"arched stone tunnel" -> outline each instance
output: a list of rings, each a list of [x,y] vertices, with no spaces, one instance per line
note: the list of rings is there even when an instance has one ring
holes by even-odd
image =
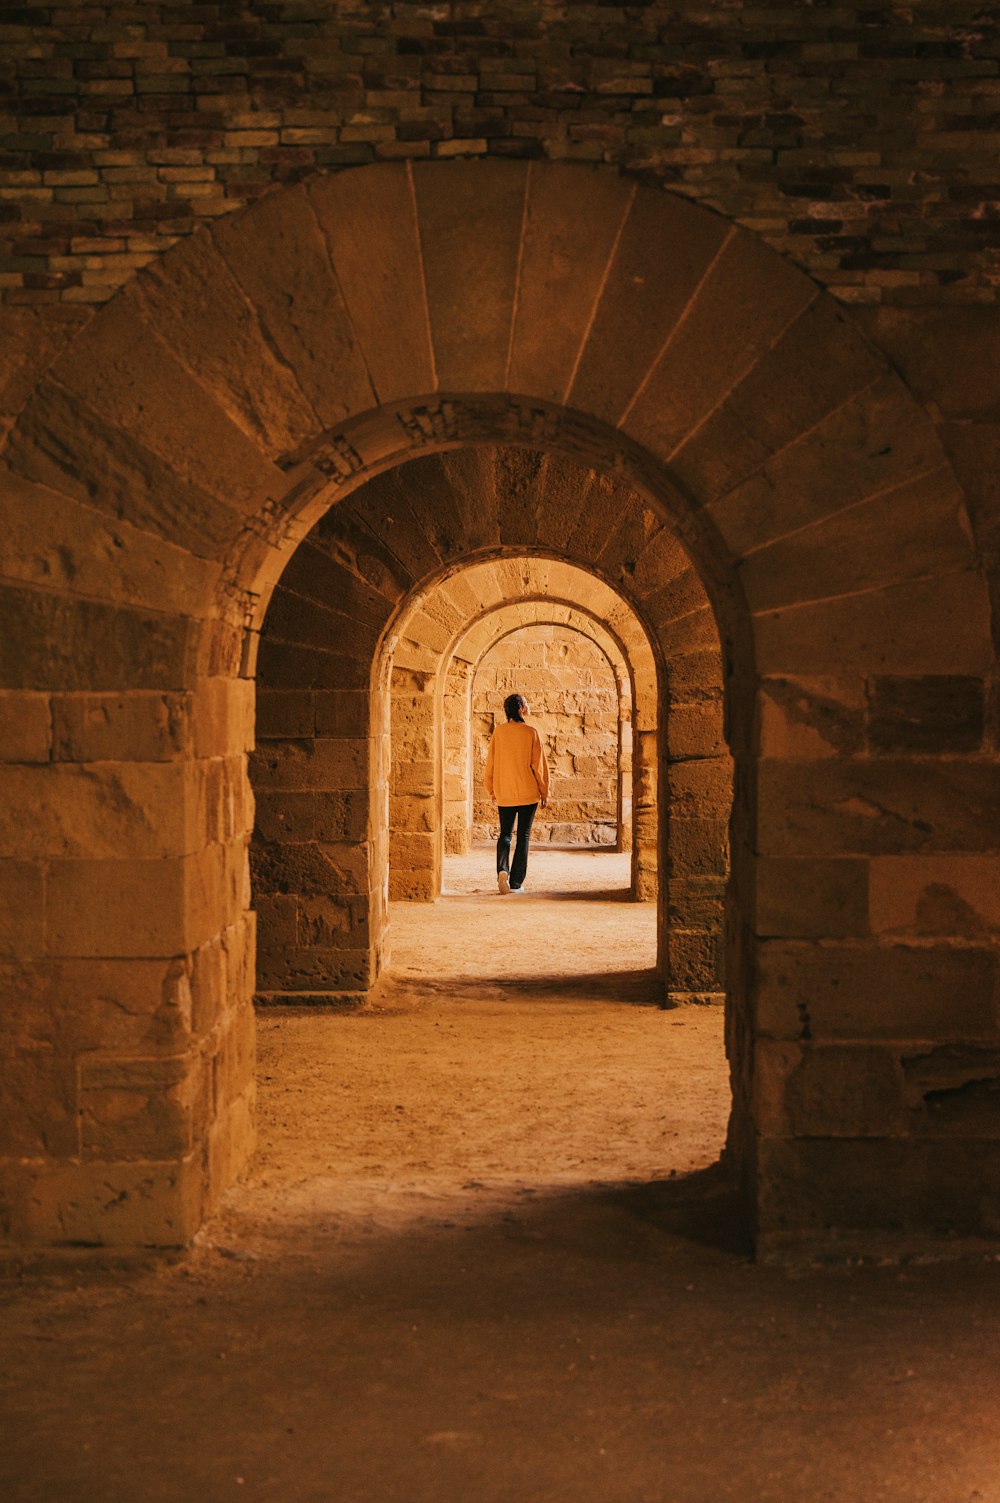
[[[12,1016],[13,1095],[2,1181],[6,1232],[22,1242],[186,1243],[252,1149],[253,991],[366,994],[379,980],[386,938],[392,673],[411,672],[393,638],[438,662],[463,628],[459,569],[493,571],[498,605],[516,591],[518,560],[531,559],[562,607],[591,609],[629,651],[637,720],[636,871],[658,871],[661,970],[667,995],[716,989],[725,877],[725,991],[734,1101],[728,1151],[764,1253],[827,1235],[862,1243],[875,1232],[995,1236],[1000,1224],[994,1126],[971,1083],[995,1079],[995,952],[982,916],[996,882],[995,755],[984,714],[994,657],[987,593],[961,490],[929,418],[879,352],[817,285],[753,236],[706,209],[603,171],[514,161],[361,168],[278,192],[175,247],[102,310],[41,377],[6,441],[3,493],[14,554],[4,598],[4,682],[16,693],[23,748],[5,773],[11,795],[4,849],[18,986]],[[258,979],[246,858],[254,820],[246,757],[254,756],[261,939]],[[589,598],[567,588],[566,568],[587,574]]]
[[[581,545],[562,554],[583,559],[601,536],[607,509],[639,502],[630,491],[566,461],[557,466],[527,450],[469,450],[413,462],[369,483],[324,516],[297,551],[270,601],[257,664],[263,737],[255,761],[260,889],[274,894],[258,902],[261,990],[269,996],[341,997],[370,989],[382,970],[387,917],[384,898],[393,845],[399,890],[432,898],[439,891],[443,833],[441,745],[443,732],[442,681],[472,618],[539,596],[568,610],[589,610],[628,647],[635,702],[634,888],[639,897],[655,897],[659,842],[665,842],[668,873],[660,929],[666,994],[721,994],[722,906],[731,779],[722,737],[721,661],[714,623],[682,549],[667,534],[640,574],[640,601],[659,593],[661,613],[655,647],[628,599],[587,568],[520,551],[547,546],[542,520],[553,508],[548,490],[555,485],[574,490]],[[441,547],[442,519],[454,515],[462,493],[476,501],[460,555]],[[669,727],[675,698],[678,716],[688,710],[686,754],[658,760],[657,722]],[[384,582],[387,559],[415,581],[394,611],[372,582]],[[345,808],[389,798],[379,841]],[[701,624],[666,657],[668,628],[694,605]],[[622,557],[609,538],[597,564],[607,577],[629,576]],[[518,534],[508,516],[528,490],[532,507]],[[672,802],[670,822],[657,818],[657,790],[661,780]],[[365,630],[349,624],[363,592],[368,614]],[[659,532],[653,513],[645,507],[637,526]],[[455,570],[462,557],[481,560],[493,554],[497,561]],[[365,869],[367,884],[350,885],[345,872]],[[360,711],[348,737],[345,703]],[[295,942],[306,931],[320,936],[316,945]],[[307,866],[306,891],[296,896],[296,883]],[[396,738],[398,775],[392,772],[391,742]],[[374,545],[371,538],[392,539],[392,551]],[[509,542],[496,544],[501,517]],[[317,925],[319,907],[331,916]]]

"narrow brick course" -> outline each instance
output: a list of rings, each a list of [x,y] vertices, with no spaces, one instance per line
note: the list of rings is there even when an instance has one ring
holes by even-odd
[[[101,265],[86,264],[93,251],[51,249],[54,222],[98,242],[149,235],[181,236],[283,184],[377,160],[489,157],[616,163],[627,174],[689,196],[761,234],[845,301],[863,304],[993,302],[1000,282],[996,155],[1000,132],[1000,26],[988,8],[964,0],[929,0],[915,12],[905,7],[836,8],[788,0],[770,6],[614,5],[487,4],[312,6],[290,3],[199,4],[12,7],[0,15],[0,296],[13,304],[99,304],[133,276],[137,266],[110,250]]]

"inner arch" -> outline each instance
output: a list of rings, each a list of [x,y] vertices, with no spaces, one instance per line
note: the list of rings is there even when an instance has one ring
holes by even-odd
[[[651,509],[618,478],[522,449],[482,446],[419,459],[370,481],[327,512],[297,549],[273,596],[261,642],[259,670],[261,732],[253,767],[258,814],[252,853],[259,928],[258,992],[264,1000],[334,1001],[369,995],[384,971],[387,952],[389,850],[392,830],[430,874],[427,897],[439,890],[441,841],[438,704],[442,660],[476,614],[533,593],[590,610],[629,652],[636,715],[633,854],[636,896],[651,896],[658,868],[668,872],[658,887],[658,952],[665,1000],[723,997],[722,903],[727,873],[731,775],[722,733],[722,666],[712,610],[682,547]],[[395,785],[391,782],[391,701],[410,715],[415,734]],[[554,512],[572,495],[575,522],[557,557]],[[673,750],[657,730],[669,708],[677,717]],[[608,533],[609,507],[623,524]]]
[[[503,700],[510,691],[524,694],[547,749],[549,763],[556,779],[548,808],[535,817],[533,839],[537,845],[584,846],[631,850],[631,686],[627,668],[593,632],[554,619],[536,619],[508,629],[484,650],[466,678],[467,694],[446,695],[444,720],[447,752],[448,706],[453,697],[468,712],[455,718],[469,727],[464,787],[460,782],[450,807],[466,802],[464,824],[480,842],[497,839],[498,818],[481,785],[490,737],[503,718]],[[460,829],[457,817],[449,824],[447,803],[445,821],[446,846]]]
[[[469,800],[470,756],[468,691],[477,660],[492,642],[531,618],[556,620],[593,636],[613,659],[629,703],[629,759],[635,753],[634,794],[635,830],[630,817],[628,844],[634,853],[631,883],[637,895],[652,899],[656,894],[657,672],[655,655],[647,631],[623,595],[587,569],[550,557],[520,554],[476,562],[450,572],[410,598],[387,637],[395,706],[392,755],[394,769],[408,784],[408,798],[435,810],[435,829],[418,834],[405,826],[423,823],[412,808],[401,812],[402,833],[393,852],[391,890],[397,895],[432,897],[440,890],[441,858],[447,842],[449,789],[444,765],[449,755],[465,762],[465,786],[459,796]],[[423,736],[423,751],[435,743],[434,758],[423,762],[423,777],[415,775],[414,737]],[[451,830],[464,821],[453,809]],[[463,686],[461,709],[456,695],[457,679]]]

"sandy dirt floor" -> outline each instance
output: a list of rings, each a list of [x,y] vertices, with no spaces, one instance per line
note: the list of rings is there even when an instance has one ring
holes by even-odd
[[[298,1238],[402,1226],[429,1216],[466,1217],[556,1188],[660,1179],[713,1163],[722,1149],[729,1103],[720,1009],[661,1011],[655,1006],[655,906],[628,901],[628,855],[542,851],[532,858],[530,891],[501,897],[492,878],[490,851],[447,861],[445,900],[433,905],[396,904],[392,915],[393,977],[377,1009],[336,1018],[277,1010],[262,1014],[259,1027],[260,1141],[254,1175],[229,1199],[222,1223],[233,1236],[285,1238],[293,1222]]]
[[[193,1503],[254,1499],[275,1503],[1000,1503],[1000,1270],[995,1263],[789,1271],[753,1265],[726,1182],[715,1167],[729,1104],[718,1011],[659,1012],[653,1000],[653,908],[624,900],[625,857],[543,851],[532,858],[530,895],[499,897],[490,881],[488,852],[448,865],[448,895],[437,905],[398,905],[393,914],[395,977],[377,1009],[352,1016],[269,1011],[260,1025],[260,1149],[253,1170],[184,1257],[144,1269],[56,1271],[6,1281],[0,1313],[0,1497],[7,1503]]]

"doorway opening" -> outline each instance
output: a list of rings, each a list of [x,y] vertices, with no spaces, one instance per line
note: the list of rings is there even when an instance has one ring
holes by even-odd
[[[647,628],[622,593],[581,565],[534,554],[475,561],[449,570],[404,601],[383,645],[383,665],[375,674],[389,719],[389,891],[391,897],[430,902],[441,893],[444,856],[464,854],[477,841],[495,841],[495,809],[486,799],[482,778],[487,740],[498,709],[475,704],[477,686],[488,673],[487,694],[503,701],[497,686],[517,676],[534,697],[534,722],[547,742],[552,775],[549,810],[543,811],[541,844],[607,844],[631,854],[626,882],[632,896],[644,902],[657,900],[661,842],[666,836],[658,801],[663,776],[658,722],[667,704],[681,716],[692,692],[678,675],[672,695]],[[718,672],[716,655],[688,662],[687,680],[711,694]],[[497,650],[515,658],[528,641],[524,665],[492,668]],[[724,860],[717,876],[716,926],[721,933]],[[589,668],[566,660],[566,650],[589,657]],[[721,686],[715,702],[721,740]],[[705,753],[716,759],[721,748],[714,742]],[[678,808],[674,816],[682,822],[692,811]]]
[[[518,546],[497,541],[487,521],[476,546],[449,552],[444,529],[457,497],[487,467],[506,480],[539,462],[532,454],[486,449],[419,458],[369,482],[322,517],[292,559],[271,603],[260,651],[262,735],[254,766],[260,804],[254,868],[260,919],[260,1002],[308,1006],[308,1013],[263,1012],[260,1043],[273,1080],[287,1080],[295,1059],[338,1087],[304,1091],[284,1154],[301,1169],[293,1139],[368,1143],[319,1177],[339,1184],[353,1162],[365,1184],[410,1182],[413,1196],[457,1197],[465,1184],[503,1196],[554,1185],[648,1179],[714,1162],[723,1147],[729,1104],[720,1007],[664,1009],[681,1001],[721,1002],[730,769],[722,734],[722,650],[678,541],[665,535],[635,580],[610,551],[594,566],[592,545],[557,552],[538,513]],[[483,740],[507,685],[529,692],[553,765],[553,810],[533,843],[528,885],[517,898],[496,891],[492,813],[482,801]],[[347,1059],[337,1037],[359,1040],[354,1105],[342,1099]],[[578,496],[607,501],[592,472],[578,470]],[[498,1125],[516,1102],[536,1102],[515,1126]],[[264,1171],[278,1174],[264,1126]],[[684,620],[679,642],[658,622]],[[662,530],[650,511],[646,534]]]
[[[487,650],[477,665],[470,685],[471,791],[471,842],[488,845],[499,833],[495,810],[485,793],[481,776],[491,736],[504,719],[504,698],[516,690],[528,699],[531,720],[541,735],[553,784],[547,808],[538,812],[531,832],[535,847],[593,847],[627,851],[631,846],[631,695],[627,674],[620,685],[612,663],[594,639],[576,628],[538,623],[515,629]]]
[[[546,468],[544,455],[485,447],[415,459],[372,480],[324,514],[296,550],[271,599],[259,642],[259,747],[251,764],[258,812],[252,852],[258,920],[258,993],[262,1003],[358,1004],[381,982],[389,955],[389,897],[431,902],[438,896],[454,785],[446,773],[445,700],[461,664],[475,664],[490,643],[545,611],[551,623],[612,638],[627,667],[631,694],[631,884],[637,900],[656,900],[657,962],[664,1002],[723,1000],[723,924],[733,766],[723,735],[722,651],[712,609],[680,542],[639,495],[629,492],[636,520],[596,549],[601,520],[623,486],[575,463]],[[522,542],[503,544],[486,507],[478,518],[469,496],[474,486],[492,500],[530,481],[541,493],[523,518]],[[573,477],[580,508],[575,531],[556,555],[542,474],[564,491]],[[461,550],[451,540],[454,513],[461,504],[469,514]]]

